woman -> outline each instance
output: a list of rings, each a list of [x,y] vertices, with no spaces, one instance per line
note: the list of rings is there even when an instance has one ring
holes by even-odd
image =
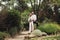
[[[30,33],[34,30],[33,19],[32,14],[31,12],[28,19],[29,25],[29,33]]]
[[[32,32],[34,29],[34,24],[33,24],[37,19],[37,17],[34,13],[33,11],[32,14],[31,12],[28,19],[29,25],[29,32]]]

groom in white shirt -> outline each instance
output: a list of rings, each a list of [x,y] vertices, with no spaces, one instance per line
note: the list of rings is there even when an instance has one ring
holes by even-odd
[[[34,29],[34,23],[37,19],[37,17],[34,13],[33,11],[32,14],[31,12],[28,19],[29,25],[29,33],[31,33]]]

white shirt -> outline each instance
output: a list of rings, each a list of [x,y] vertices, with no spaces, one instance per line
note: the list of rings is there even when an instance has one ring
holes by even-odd
[[[37,20],[37,16],[34,14],[33,13],[32,18],[35,22]]]
[[[28,18],[28,22],[31,22],[29,21],[33,20],[32,16]]]
[[[31,20],[36,21],[37,20],[37,16],[35,14],[33,15],[32,16],[28,18],[28,22]]]

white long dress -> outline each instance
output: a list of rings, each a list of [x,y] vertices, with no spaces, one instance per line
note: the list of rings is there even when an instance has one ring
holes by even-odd
[[[32,15],[32,16],[28,18],[29,26],[29,32],[32,32],[34,30],[34,26],[33,22],[36,21],[37,17],[36,19],[36,15]]]

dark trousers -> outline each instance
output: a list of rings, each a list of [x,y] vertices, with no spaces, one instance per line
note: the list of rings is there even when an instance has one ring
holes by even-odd
[[[37,29],[38,27],[38,22],[36,21],[33,23],[36,24]]]

